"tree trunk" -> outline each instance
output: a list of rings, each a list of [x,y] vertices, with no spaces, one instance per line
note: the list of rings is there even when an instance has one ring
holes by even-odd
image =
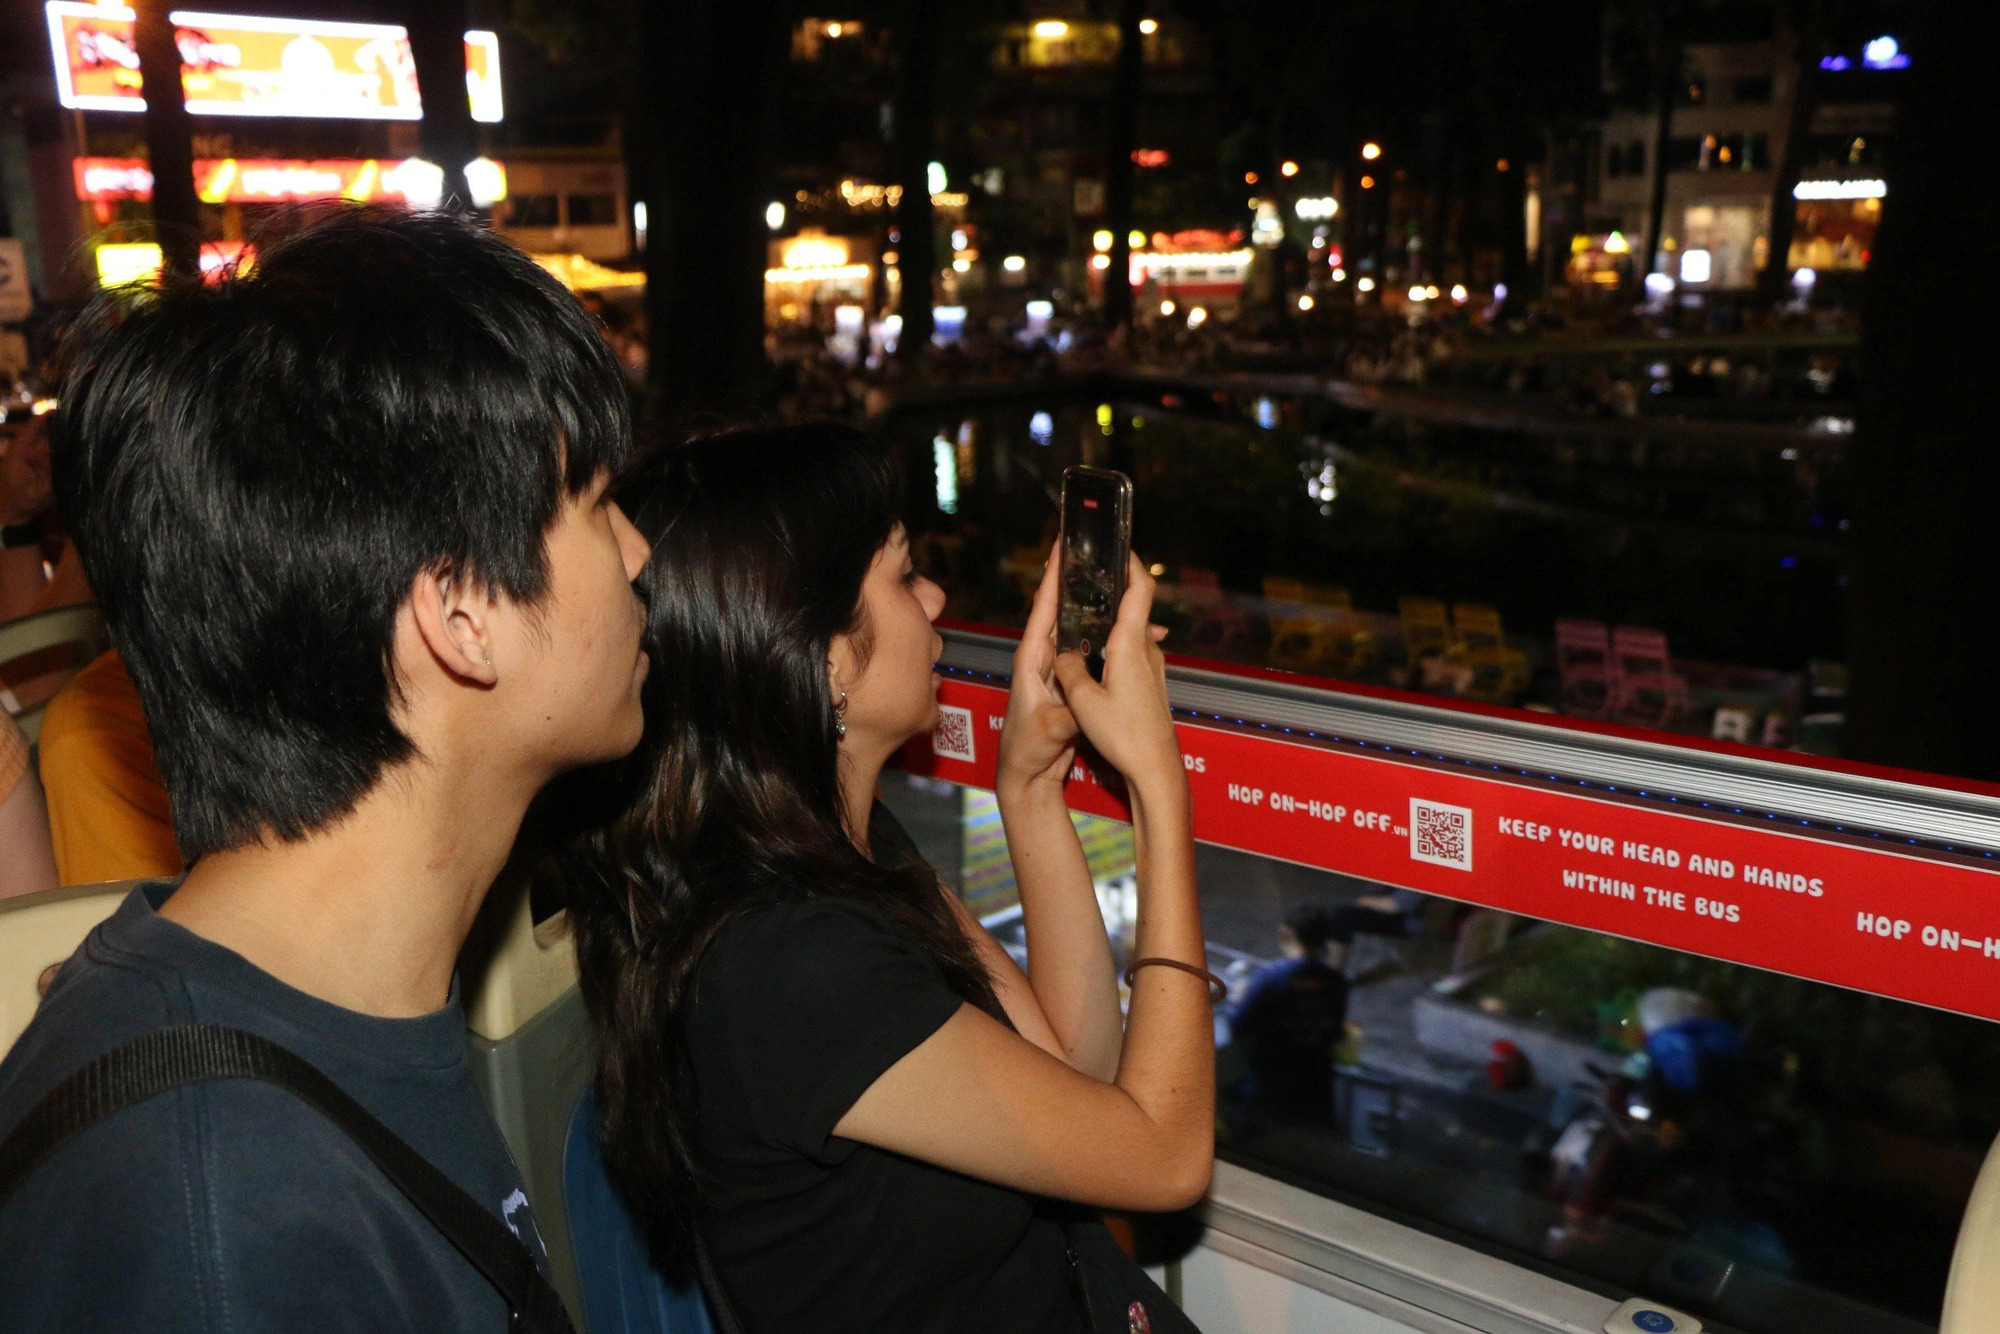
[[[1768,226],[1766,261],[1758,276],[1759,295],[1769,302],[1781,300],[1787,291],[1790,272],[1789,253],[1795,231],[1797,204],[1793,194],[1807,149],[1807,139],[1817,106],[1816,79],[1819,44],[1815,25],[1806,25],[1796,13],[1789,28],[1792,97],[1785,135],[1776,163]]]
[[[463,168],[479,154],[467,91],[464,45],[467,11],[459,0],[419,0],[406,6],[406,26],[423,106],[418,138],[422,155],[444,172],[440,207],[470,207],[471,199]]]
[[[1987,607],[1990,590],[2000,583],[2000,548],[1992,537],[1992,497],[2000,491],[2000,452],[1992,448],[1988,385],[1996,350],[1989,313],[2000,294],[1992,266],[1965,259],[1965,219],[1986,216],[1997,200],[1992,173],[1968,169],[1986,150],[1984,121],[1966,110],[1982,103],[1992,80],[1982,45],[1948,31],[1943,14],[1918,8],[1930,21],[1905,41],[1912,58],[1885,177],[1888,187],[1863,300],[1863,403],[1848,485],[1852,506],[1848,617],[1849,713],[1844,749],[1853,758],[1985,779],[2000,778],[2000,690],[2000,624]]]
[[[648,64],[657,74],[648,141],[661,149],[648,202],[649,233],[646,257],[650,386],[655,414],[669,423],[741,414],[757,409],[764,384],[764,280],[769,234],[764,218],[776,77],[784,56],[782,10],[775,0],[648,0],[643,15]]]
[[[1676,43],[1670,58],[1675,72],[1661,87],[1654,139],[1651,150],[1648,215],[1643,264],[1637,277],[1642,286],[1646,277],[1660,267],[1665,227],[1668,164],[1675,93],[1678,86],[1678,47]]]
[[[1120,42],[1111,84],[1105,186],[1106,225],[1113,238],[1104,275],[1102,311],[1107,328],[1130,327],[1133,315],[1129,234],[1133,230],[1135,166],[1132,155],[1137,147],[1137,121],[1143,74],[1143,37],[1139,29],[1145,6],[1142,0],[1120,0],[1118,11]]]
[[[911,0],[907,8],[898,94],[894,115],[894,158],[901,194],[898,210],[901,331],[898,340],[897,358],[914,366],[928,355],[934,330],[933,277],[937,270],[934,215],[929,188],[929,166],[933,151],[938,33],[938,0]]]
[[[146,104],[144,116],[149,168],[153,178],[151,206],[156,241],[161,248],[164,272],[189,277],[199,273],[200,224],[199,203],[194,182],[191,126],[181,82],[181,61],[167,0],[136,0],[136,40]]]

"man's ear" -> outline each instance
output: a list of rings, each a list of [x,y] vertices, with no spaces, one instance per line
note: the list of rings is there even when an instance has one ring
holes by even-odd
[[[435,660],[454,677],[487,687],[497,684],[498,672],[492,660],[492,616],[495,606],[488,590],[476,581],[460,577],[445,565],[420,570],[411,587],[410,604],[417,631]]]

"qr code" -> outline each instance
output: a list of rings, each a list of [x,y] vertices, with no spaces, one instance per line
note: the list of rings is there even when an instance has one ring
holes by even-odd
[[[1414,860],[1468,871],[1472,871],[1472,813],[1469,809],[1412,798],[1410,823],[1411,855]]]
[[[938,720],[932,736],[933,751],[937,756],[971,763],[976,760],[973,720],[973,716],[969,709],[940,704]]]

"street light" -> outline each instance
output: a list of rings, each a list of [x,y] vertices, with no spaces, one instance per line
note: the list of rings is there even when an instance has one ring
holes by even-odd
[[[1049,39],[1060,39],[1069,33],[1069,25],[1063,20],[1043,20],[1035,22],[1032,26],[1033,35],[1038,38]]]
[[[1280,170],[1282,176],[1289,178],[1297,175],[1300,167],[1296,161],[1286,160],[1281,165]]]
[[[1379,158],[1382,153],[1382,148],[1378,143],[1371,141],[1364,144],[1361,150],[1361,155],[1364,160],[1373,161]]]
[[[775,232],[783,228],[786,217],[786,208],[782,202],[774,201],[767,205],[764,216],[768,229]]]
[[[1149,18],[1142,18],[1137,26],[1141,34],[1150,36],[1157,32],[1159,26],[1156,20]]]

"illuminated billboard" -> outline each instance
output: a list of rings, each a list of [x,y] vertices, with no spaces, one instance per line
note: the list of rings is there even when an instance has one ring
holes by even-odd
[[[440,181],[435,167],[417,160],[347,159],[324,160],[221,158],[195,160],[193,174],[199,200],[209,204],[290,202],[342,198],[355,201],[401,201],[423,206],[434,205]],[[72,160],[78,200],[100,203],[151,198],[153,177],[144,159],[81,157]],[[473,182],[474,194],[483,196],[482,205],[506,197],[504,168],[499,163],[486,163],[485,171],[494,179]],[[474,164],[468,164],[468,177],[475,175]]]
[[[398,120],[421,120],[421,99],[406,31],[402,26],[302,20],[178,11],[171,13],[182,61],[182,85],[187,108],[192,114]],[[60,103],[67,108],[102,111],[144,111],[132,9],[69,0],[50,0],[46,8]],[[503,116],[497,36],[488,30],[465,33],[466,83],[473,119],[497,123]]]

